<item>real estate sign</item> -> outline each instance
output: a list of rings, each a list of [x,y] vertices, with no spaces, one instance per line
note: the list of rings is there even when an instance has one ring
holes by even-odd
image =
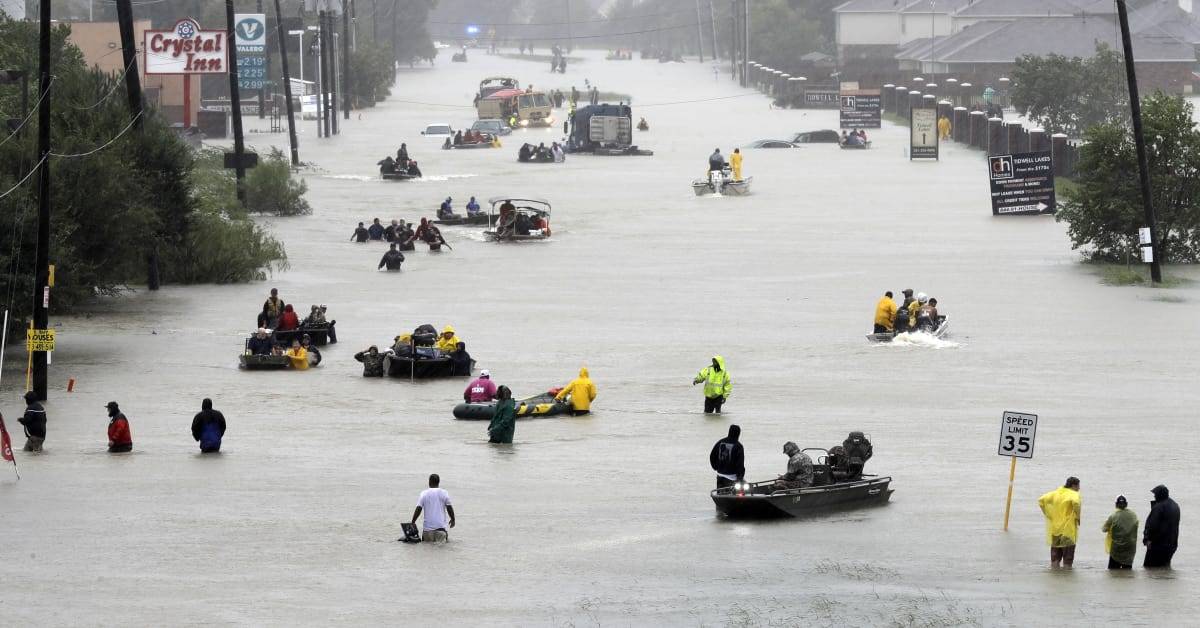
[[[1053,213],[1056,209],[1055,185],[1051,150],[988,156],[989,175],[993,215]]]
[[[842,90],[839,95],[840,103],[840,128],[847,129],[871,128],[876,129],[881,128],[881,91],[877,89],[869,90]]]
[[[937,119],[937,108],[911,108],[910,113],[910,159],[939,159],[938,135],[936,127]]]

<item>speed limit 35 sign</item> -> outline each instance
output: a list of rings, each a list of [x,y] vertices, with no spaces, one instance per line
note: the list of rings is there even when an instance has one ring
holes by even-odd
[[[1005,411],[1002,416],[1000,436],[998,447],[998,455],[1025,458],[1032,458],[1035,444],[1038,416],[1033,414]]]

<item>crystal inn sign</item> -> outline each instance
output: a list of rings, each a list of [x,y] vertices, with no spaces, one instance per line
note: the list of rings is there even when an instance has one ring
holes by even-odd
[[[144,32],[145,74],[218,74],[228,72],[227,59],[228,47],[227,32],[223,30],[203,30],[193,18],[180,19],[170,30],[148,30]]]

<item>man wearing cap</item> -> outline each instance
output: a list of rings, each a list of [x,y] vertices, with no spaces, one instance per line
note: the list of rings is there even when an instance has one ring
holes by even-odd
[[[130,452],[132,448],[132,441],[128,421],[124,414],[120,411],[117,402],[111,401],[105,405],[110,419],[108,427],[108,452],[113,453],[119,453]]]
[[[260,327],[255,334],[249,341],[247,347],[252,355],[271,355],[273,343],[265,328]]]
[[[490,378],[490,371],[486,369],[481,371],[480,376],[469,384],[463,393],[464,399],[467,403],[487,403],[495,399],[497,395],[497,388]]]
[[[1127,570],[1132,568],[1136,552],[1139,522],[1136,514],[1128,510],[1126,498],[1122,495],[1117,498],[1115,503],[1116,509],[1103,524],[1102,531],[1106,533],[1105,547],[1109,555],[1108,570]]]
[[[1180,509],[1176,502],[1170,498],[1168,488],[1160,484],[1151,490],[1155,498],[1151,505],[1151,511],[1145,524],[1143,540],[1146,550],[1143,567],[1148,568],[1170,568],[1173,555],[1177,551],[1180,516]]]
[[[915,316],[915,308],[919,307],[915,298],[913,289],[909,288],[902,291],[904,298],[895,315],[894,327],[894,331],[898,333],[908,331],[910,319],[910,306]]]
[[[383,377],[384,373],[384,361],[385,355],[380,353],[376,345],[371,345],[366,351],[362,351],[355,354],[354,358],[358,361],[363,364],[363,377]]]

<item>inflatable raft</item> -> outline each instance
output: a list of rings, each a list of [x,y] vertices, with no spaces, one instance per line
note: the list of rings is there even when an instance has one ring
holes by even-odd
[[[550,391],[545,393],[524,399],[517,400],[515,405],[517,418],[540,418],[570,413],[572,406],[568,400],[555,400],[556,391]],[[495,404],[494,403],[461,403],[454,407],[453,414],[456,419],[465,420],[489,420],[493,418]]]

